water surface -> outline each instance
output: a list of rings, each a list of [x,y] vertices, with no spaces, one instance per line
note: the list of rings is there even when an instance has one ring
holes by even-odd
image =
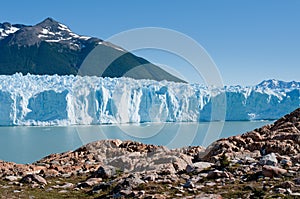
[[[220,138],[240,134],[273,122],[271,121],[237,121],[233,122],[221,122],[181,123],[155,123],[135,124],[84,126],[69,126],[63,127],[59,126],[53,127],[26,127],[22,126],[8,127],[0,127],[0,159],[20,163],[30,163],[52,153],[58,153],[75,149],[85,144],[96,140],[109,139],[134,140],[149,144],[164,145],[170,148],[175,148],[192,145],[206,145],[211,142]]]

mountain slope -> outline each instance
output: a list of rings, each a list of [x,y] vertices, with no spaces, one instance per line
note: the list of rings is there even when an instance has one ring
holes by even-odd
[[[202,160],[211,161],[215,161],[220,158],[221,154],[225,154],[231,158],[251,156],[255,157],[272,153],[283,155],[288,155],[297,162],[298,162],[300,150],[300,108],[298,108],[290,113],[282,117],[272,124],[267,125],[249,132],[239,135],[221,139],[211,144],[203,155]]]
[[[33,26],[22,25],[18,24],[14,25],[7,23],[0,24],[0,74],[5,75],[10,75],[18,72],[44,75],[45,74],[51,75],[55,74],[62,75],[74,74],[87,75],[94,75],[106,77],[119,77],[124,76],[139,79],[168,80],[178,82],[183,82],[183,81],[144,59],[124,50],[121,48],[97,38],[82,36],[74,33],[66,26],[48,17],[42,22]],[[90,59],[88,69],[82,69],[80,68],[85,59],[96,47],[103,50],[97,50],[96,59]],[[108,57],[112,58],[110,62],[105,61]]]

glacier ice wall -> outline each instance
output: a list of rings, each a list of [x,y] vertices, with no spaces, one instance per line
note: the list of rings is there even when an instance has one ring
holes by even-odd
[[[164,81],[160,82],[149,80],[135,80],[127,78],[107,78],[71,76],[45,76],[16,74],[9,76],[0,76],[0,125],[60,125],[83,124],[128,123],[153,122],[177,122],[223,120],[251,120],[276,119],[300,106],[300,83],[282,86],[278,82],[274,87],[274,82],[269,82],[252,87],[244,87],[236,86],[220,88],[208,87],[196,84],[190,84],[176,83]],[[225,118],[220,117],[222,110],[226,110]]]

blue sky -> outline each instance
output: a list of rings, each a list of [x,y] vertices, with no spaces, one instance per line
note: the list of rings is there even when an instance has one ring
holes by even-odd
[[[47,17],[51,17],[67,25],[75,32],[79,34],[93,36],[104,39],[118,33],[129,29],[147,27],[160,27],[172,29],[185,34],[195,40],[207,50],[219,69],[225,84],[254,85],[265,79],[275,78],[288,81],[295,80],[300,81],[300,1],[294,0],[285,1],[269,0],[253,0],[249,1],[235,0],[221,1],[211,0],[203,1],[199,0],[183,1],[176,0],[172,1],[161,1],[157,0],[147,1],[134,0],[122,1],[96,1],[61,1],[55,0],[29,1],[9,1],[1,2],[1,9],[0,22],[8,21],[12,23],[35,24]],[[185,72],[186,62],[171,54],[147,51],[135,52],[156,63],[172,66],[180,72]],[[183,74],[191,81],[196,82],[198,77],[193,74]]]

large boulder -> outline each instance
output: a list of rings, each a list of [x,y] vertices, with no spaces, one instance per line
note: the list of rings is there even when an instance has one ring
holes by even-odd
[[[262,165],[267,165],[276,166],[278,163],[278,161],[276,157],[275,153],[272,153],[268,154],[264,156],[261,158],[259,163]]]
[[[47,181],[42,177],[38,175],[34,174],[29,174],[25,176],[19,181],[22,183],[35,183],[43,185],[47,185]]]
[[[104,179],[114,177],[112,176],[116,175],[116,168],[112,166],[108,165],[104,165],[106,166],[100,166],[97,170],[92,176],[92,177],[97,178],[102,178]]]
[[[288,172],[287,171],[287,170],[274,166],[264,165],[262,169],[262,172],[263,176],[272,178],[278,176],[280,176]]]

